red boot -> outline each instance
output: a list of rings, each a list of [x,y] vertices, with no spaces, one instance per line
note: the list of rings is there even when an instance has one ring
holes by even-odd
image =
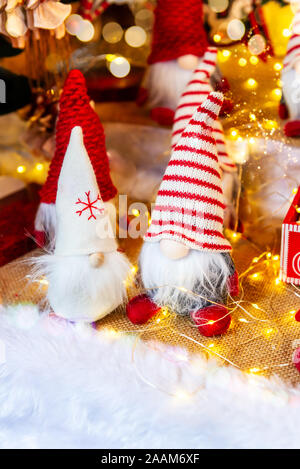
[[[291,121],[285,124],[284,129],[285,135],[288,137],[300,137],[300,120],[294,120],[296,121]]]
[[[150,319],[159,312],[161,308],[160,308],[153,302],[150,299],[146,294],[141,294],[131,299],[126,308],[127,317],[132,323],[137,325],[146,323]]]
[[[198,327],[199,332],[206,337],[210,337],[223,334],[229,329],[231,322],[231,316],[228,311],[226,307],[221,305],[211,305],[195,312],[190,316]]]

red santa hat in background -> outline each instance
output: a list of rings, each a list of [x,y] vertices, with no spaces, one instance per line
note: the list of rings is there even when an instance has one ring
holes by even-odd
[[[202,61],[195,70],[179,101],[175,114],[173,126],[172,141],[172,148],[174,149],[180,138],[182,133],[187,126],[191,118],[197,109],[213,90],[210,81],[211,76],[215,70],[217,61],[217,49],[213,47],[209,47],[206,51]],[[222,170],[230,172],[237,172],[237,167],[230,158],[227,151],[223,129],[220,120],[216,119],[213,124],[213,130],[212,134],[215,139],[216,143],[220,166]]]
[[[151,224],[145,236],[145,242],[156,242],[166,238],[183,244],[188,248],[210,252],[226,252],[231,250],[231,245],[225,238],[223,234],[223,214],[225,208],[221,183],[220,169],[215,140],[212,134],[215,122],[223,102],[221,93],[212,92],[207,98],[181,135],[179,142],[174,149],[158,192],[154,210],[151,217]]]
[[[203,9],[201,0],[158,0],[155,12],[155,19],[153,28],[151,53],[148,59],[149,66],[146,72],[138,100],[139,105],[146,103],[151,112],[152,119],[163,125],[172,125],[175,110],[184,88],[190,79],[192,73],[203,56],[208,46],[206,34],[203,24]]]
[[[208,45],[206,34],[203,25],[203,8],[201,0],[158,0],[155,12],[155,19],[153,31],[151,53],[148,59],[148,63],[151,64],[173,60],[185,55],[194,55],[198,57],[202,57]]]
[[[42,245],[45,243],[45,234],[49,239],[50,243],[54,241],[56,223],[55,206],[57,194],[57,186],[63,161],[69,142],[72,129],[76,126],[80,126],[83,132],[84,144],[93,167],[98,185],[101,187],[101,196],[103,201],[107,202],[114,198],[117,192],[112,182],[110,175],[109,162],[106,150],[104,130],[98,116],[91,106],[84,77],[79,70],[71,70],[68,75],[60,98],[59,106],[59,114],[56,126],[56,150],[50,166],[48,176],[46,182],[40,192],[40,206],[37,213],[35,225],[37,242]]]

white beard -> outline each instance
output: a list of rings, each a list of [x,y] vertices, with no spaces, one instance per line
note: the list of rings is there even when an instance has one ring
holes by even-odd
[[[186,257],[176,260],[172,260],[168,258],[161,252],[159,242],[144,242],[140,256],[140,261],[141,279],[146,292],[157,305],[161,307],[166,306],[178,314],[183,315],[188,315],[211,304],[210,302],[222,303],[226,299],[227,291],[227,282],[229,277],[233,272],[233,264],[229,254],[214,253],[210,253],[194,250],[190,250]]]
[[[176,60],[164,62],[159,62],[149,66],[144,79],[143,85],[147,90],[149,94],[147,105],[149,108],[162,107],[167,107],[175,111],[177,107],[180,98],[193,73],[193,70],[186,70],[179,66]]]
[[[90,265],[89,256],[60,256],[53,254],[45,255],[34,259],[35,268],[33,274],[35,279],[45,275],[49,283],[47,299],[55,314],[72,321],[93,322],[102,318],[111,312],[121,304],[122,304],[126,297],[126,290],[125,283],[130,271],[130,264],[125,255],[117,251],[104,254],[104,262],[99,268],[95,268]]]

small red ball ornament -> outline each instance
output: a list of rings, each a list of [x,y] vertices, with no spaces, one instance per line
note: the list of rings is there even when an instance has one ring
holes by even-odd
[[[193,321],[197,324],[199,332],[206,337],[210,337],[223,334],[229,329],[231,322],[231,316],[225,306],[217,305],[213,305],[197,311],[192,316]]]
[[[300,310],[298,310],[295,316],[296,321],[300,322]]]
[[[130,301],[127,305],[126,310],[128,318],[132,323],[138,325],[146,323],[150,319],[159,312],[160,308],[153,302],[151,300],[146,294],[142,294],[137,296],[130,300]]]

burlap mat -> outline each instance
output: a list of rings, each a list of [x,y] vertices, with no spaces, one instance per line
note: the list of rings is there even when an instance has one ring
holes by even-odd
[[[247,241],[241,239],[234,243],[234,255],[236,266],[242,277],[241,282],[243,293],[243,300],[233,313],[233,323],[227,334],[221,337],[216,337],[208,339],[201,336],[187,318],[173,317],[163,320],[158,324],[154,321],[142,327],[133,326],[128,320],[125,313],[125,305],[96,324],[98,328],[110,328],[115,331],[136,333],[137,338],[148,341],[155,340],[185,348],[189,353],[202,352],[212,356],[218,356],[220,361],[226,364],[230,361],[244,371],[269,376],[275,374],[288,383],[294,385],[300,383],[300,376],[292,363],[292,355],[300,336],[300,324],[296,322],[291,311],[297,311],[300,307],[300,297],[295,295],[296,290],[283,284],[276,285],[276,263],[272,262],[265,256],[256,264],[251,264],[253,259],[262,253]],[[31,284],[27,277],[31,270],[23,258],[0,268],[0,294],[4,304],[26,302],[39,303],[45,295],[47,287],[42,284]],[[141,242],[126,241],[124,246],[131,260],[135,263]],[[249,316],[241,307],[255,317]],[[246,272],[250,265],[254,268]],[[131,291],[130,296],[135,292]]]

